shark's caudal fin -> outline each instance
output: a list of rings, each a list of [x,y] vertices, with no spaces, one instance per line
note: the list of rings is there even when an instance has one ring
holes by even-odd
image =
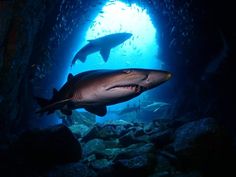
[[[75,64],[77,60],[79,60],[84,63],[87,57],[88,56],[83,55],[79,52],[77,53],[76,54],[73,59],[71,65],[71,67]]]
[[[107,62],[108,58],[109,58],[110,52],[111,49],[109,48],[102,48],[100,51],[100,53],[104,61]]]
[[[35,112],[38,113],[41,115],[44,113],[50,114],[54,112],[54,111],[58,109],[62,109],[72,100],[68,99],[63,100],[55,102],[54,102],[51,100],[46,99],[38,97],[35,97],[35,98],[37,102],[40,106],[41,108]]]
[[[41,115],[46,112],[48,113],[46,114],[50,114],[52,113],[57,109],[66,110],[67,106],[67,105],[70,101],[70,99],[67,99],[58,101],[54,101],[58,94],[58,92],[54,87],[53,91],[53,95],[51,100],[39,97],[34,97],[34,98],[37,102],[41,108],[35,112],[38,113]],[[68,77],[68,79],[72,79],[73,75],[72,77],[71,73]]]

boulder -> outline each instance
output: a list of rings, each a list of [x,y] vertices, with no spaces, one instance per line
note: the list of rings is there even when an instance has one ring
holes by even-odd
[[[110,169],[113,163],[111,163],[113,162],[106,159],[98,159],[100,160],[96,160],[92,162],[91,163],[92,168],[96,170],[101,170]]]
[[[177,168],[185,170],[194,169],[203,171],[205,173],[204,176],[231,176],[232,170],[234,169],[232,164],[235,164],[235,150],[232,149],[232,139],[227,130],[219,126],[216,120],[212,118],[204,118],[199,120],[190,122],[185,124],[177,129],[175,133],[175,139],[173,145],[173,151],[176,155],[178,159],[177,164]]]
[[[69,127],[69,128],[76,137],[76,138],[80,138],[83,137],[89,132],[90,128],[88,126],[81,124],[75,124]]]
[[[153,122],[148,122],[150,123],[145,124],[144,129],[144,131],[146,134],[150,134],[156,131],[156,128],[158,130],[156,126]]]
[[[166,145],[167,145],[173,141],[173,131],[171,129],[167,129],[167,130],[151,134],[150,136],[149,134],[149,141],[153,143],[157,148],[161,148]]]
[[[142,139],[138,137],[135,137],[135,135],[133,131],[129,131],[129,132],[119,138],[120,145],[125,146],[130,146],[128,145],[144,142],[146,142],[146,139]]]
[[[117,164],[118,163],[121,166],[128,169],[136,169],[145,168],[148,164],[148,160],[147,156],[143,155],[139,155],[139,156],[134,157],[130,159],[126,159],[118,160]]]
[[[106,148],[115,148],[120,146],[119,141],[119,139],[114,139],[112,140],[104,140],[104,145],[105,143]]]
[[[126,159],[121,159],[115,162],[114,166],[115,172],[114,171],[115,176],[130,176],[135,177],[148,176],[154,170],[155,164],[149,156],[141,154],[132,158]]]
[[[90,140],[94,139],[99,138],[99,134],[100,126],[96,125],[95,126],[91,128],[89,132],[80,140],[83,142],[88,142]]]
[[[109,149],[110,148],[106,149],[102,150],[104,151],[96,152],[96,157],[99,159],[105,158],[108,159],[115,159],[117,156],[118,155],[121,153],[122,153],[122,149],[120,148],[113,148]]]
[[[211,136],[213,138],[214,134],[215,136],[218,131],[218,127],[219,128],[216,121],[212,118],[204,118],[199,120],[190,122],[185,124],[177,129],[175,133],[175,137],[173,145],[174,151],[178,153],[179,152],[183,152],[191,149],[194,148],[194,144],[201,138],[203,138],[207,136]]]
[[[10,149],[12,153],[15,157],[13,158],[20,159],[24,163],[28,163],[37,165],[41,166],[48,165],[53,165],[71,162],[75,162],[81,159],[82,152],[80,144],[69,129],[63,125],[58,125],[46,129],[30,131],[23,133],[16,142],[11,145]]]
[[[96,152],[100,152],[104,150],[105,148],[104,141],[101,139],[95,139],[88,141],[83,147],[83,156],[86,156],[84,157],[91,155],[91,154],[95,154]]]
[[[56,167],[49,171],[47,175],[44,176],[46,177],[95,177],[96,175],[96,173],[90,169],[85,165],[81,163],[77,162],[79,163],[72,163],[64,165],[61,165]]]
[[[131,158],[137,156],[141,154],[150,154],[154,153],[155,149],[153,144],[149,143],[149,144],[138,143],[140,144],[133,144],[125,148],[122,148],[121,152],[116,156],[116,159],[124,159]]]

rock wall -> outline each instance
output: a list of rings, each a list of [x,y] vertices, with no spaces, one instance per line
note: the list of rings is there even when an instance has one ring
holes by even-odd
[[[35,0],[17,0],[15,1],[1,1],[0,4],[0,24],[1,28],[0,39],[0,44],[1,48],[0,53],[0,94],[1,98],[0,105],[0,126],[1,131],[10,131],[17,127],[29,109],[32,97],[28,78],[30,66],[30,60],[35,59],[31,57],[33,48],[37,41],[35,41],[36,37],[45,24],[45,21],[47,17],[56,5],[56,1],[51,4],[43,0],[33,1]]]

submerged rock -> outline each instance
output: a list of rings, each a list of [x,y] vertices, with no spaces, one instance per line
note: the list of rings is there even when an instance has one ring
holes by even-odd
[[[235,164],[235,152],[232,148],[230,135],[226,131],[226,130],[218,125],[214,118],[204,118],[199,120],[190,122],[185,124],[176,130],[175,140],[173,144],[173,149],[178,159],[176,164],[179,169],[186,170],[193,169],[200,170],[204,172],[204,176],[231,176],[232,164]]]
[[[73,125],[69,127],[69,128],[76,137],[76,138],[80,138],[85,136],[89,131],[90,130],[88,126],[81,124],[77,124],[79,125]]]
[[[156,146],[156,147],[160,148],[172,142],[173,140],[173,131],[171,129],[167,129],[167,130],[161,132],[155,133],[149,136],[149,138],[150,142],[154,143]]]
[[[204,118],[199,120],[190,122],[185,124],[177,129],[175,133],[175,139],[173,145],[175,152],[179,152],[188,150],[189,149],[193,148],[194,144],[200,138],[205,137],[210,135],[215,136],[219,128],[217,122],[212,118]]]
[[[97,138],[105,140],[112,140],[118,138],[123,135],[127,132],[127,128],[125,126],[129,126],[125,124],[125,125],[108,124],[100,125],[101,124],[96,124],[82,139],[83,142],[86,142],[92,139]]]
[[[105,148],[104,141],[101,139],[95,139],[88,141],[83,147],[83,154],[85,157],[91,155],[91,154],[95,154],[97,152],[103,151]]]
[[[62,165],[58,166],[51,170],[50,171],[45,177],[92,177],[97,175],[85,165],[81,163],[77,162],[79,163],[72,163],[64,165]]]
[[[146,156],[142,155],[134,157],[130,159],[117,160],[119,161],[117,163],[121,166],[125,168],[132,169],[138,169],[146,167],[148,164],[148,158]]]
[[[73,162],[80,160],[82,155],[81,145],[73,135],[71,131],[66,127],[62,125],[58,125],[53,127],[45,129],[26,132],[22,134],[16,142],[11,145],[11,150],[17,159],[21,159],[25,163],[29,163],[42,166],[47,165],[52,165]]]
[[[103,149],[105,150],[96,153],[96,157],[99,158],[114,159],[121,153],[122,153],[122,149],[120,148],[113,148],[109,149],[109,148],[107,149]]]
[[[100,160],[96,160],[91,163],[92,168],[96,170],[99,170],[110,169],[113,163],[111,163],[113,162],[106,159],[98,159]]]
[[[116,176],[130,176],[139,177],[148,176],[148,174],[152,173],[153,169],[154,171],[155,162],[154,164],[151,158],[147,155],[143,155],[141,154],[132,158],[126,159],[121,159],[115,162],[115,163],[114,167]]]
[[[123,159],[130,158],[141,155],[142,154],[149,154],[154,153],[155,149],[154,150],[154,145],[150,143],[148,144],[138,143],[140,144],[133,144],[125,148],[122,148],[121,152],[117,155],[116,159]]]
[[[135,132],[131,131],[127,133],[126,134],[119,138],[120,144],[123,146],[127,146],[131,144],[134,144],[144,142],[141,138],[141,140],[135,137],[134,133]]]

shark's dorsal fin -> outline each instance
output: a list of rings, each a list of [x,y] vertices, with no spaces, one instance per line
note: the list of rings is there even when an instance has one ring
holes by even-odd
[[[67,81],[71,81],[73,77],[74,76],[70,73],[68,76]]]
[[[107,61],[109,57],[110,51],[112,49],[108,48],[102,48],[100,51],[100,53],[104,61],[107,62]]]
[[[87,111],[102,117],[103,116],[105,116],[107,112],[106,106],[88,106],[84,108],[87,110]]]

